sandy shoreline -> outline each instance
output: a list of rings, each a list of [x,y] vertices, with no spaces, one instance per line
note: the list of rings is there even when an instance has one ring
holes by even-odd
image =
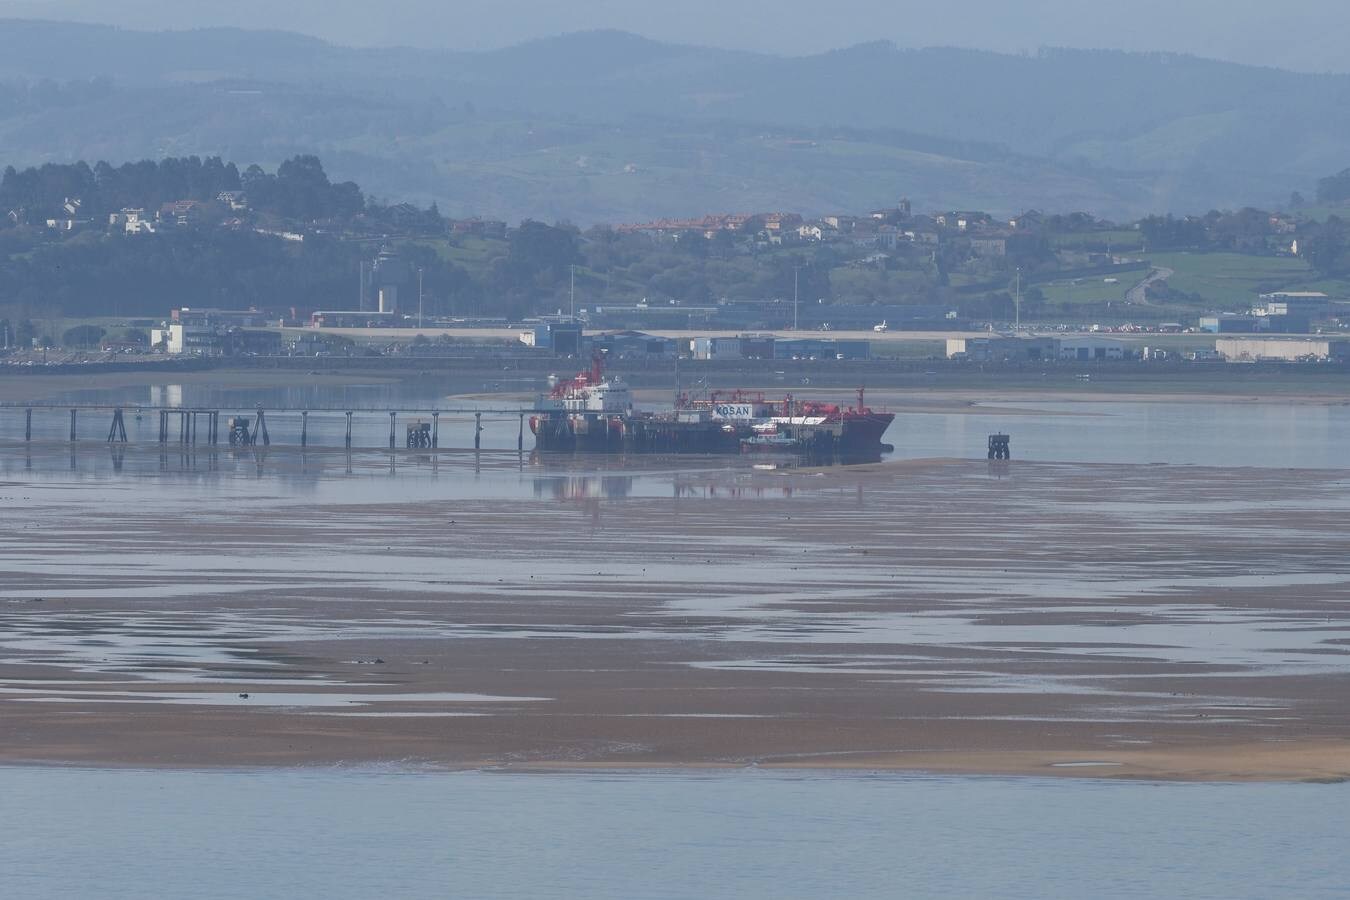
[[[1274,782],[1339,784],[1350,781],[1350,742],[1309,741],[1275,745],[1240,744],[1152,751],[1113,752],[1049,750],[999,752],[921,751],[893,754],[780,760],[772,757],[754,761],[654,760],[637,763],[548,761],[542,762],[503,762],[492,759],[451,763],[434,760],[283,758],[268,760],[200,757],[170,762],[158,757],[80,759],[55,761],[49,756],[5,758],[0,766],[71,768],[202,770],[219,769],[242,771],[326,767],[400,766],[419,773],[479,771],[506,774],[590,774],[598,772],[639,776],[650,773],[770,770],[805,773],[994,776],[1049,778],[1099,778],[1151,782],[1232,783],[1267,783]]]
[[[0,762],[188,768],[390,763],[450,768],[646,769],[753,766],[1200,780],[1328,780],[1350,775],[1350,565],[1346,564],[1350,487],[1339,471],[1014,463],[1009,467],[942,459],[793,473],[654,467],[636,472],[517,471],[506,457],[481,473],[448,459],[438,479],[403,481],[359,499],[326,488],[336,473],[295,494],[278,475],[196,488],[173,477],[130,482],[8,481],[0,563]]]

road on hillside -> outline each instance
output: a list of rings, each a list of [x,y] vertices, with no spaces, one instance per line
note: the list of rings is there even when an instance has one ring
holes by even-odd
[[[1145,278],[1127,291],[1125,295],[1126,304],[1145,306],[1150,306],[1147,296],[1147,289],[1151,284],[1169,279],[1175,273],[1173,269],[1163,268],[1153,268]]]

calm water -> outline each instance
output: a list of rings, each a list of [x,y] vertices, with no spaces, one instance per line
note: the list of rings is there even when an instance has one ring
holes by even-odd
[[[1350,867],[1342,842],[1348,824],[1347,787],[1340,785],[1202,785],[1119,783],[1068,780],[846,775],[791,776],[767,773],[570,775],[439,774],[297,769],[257,773],[100,771],[0,768],[0,864],[7,896],[24,898],[265,897],[761,898],[1030,897],[1310,898],[1346,896]]]
[[[997,403],[975,413],[906,415],[898,417],[888,440],[897,446],[897,456],[915,458],[934,456],[984,457],[988,433],[1009,432],[1015,459],[1104,463],[1152,463],[1289,468],[1343,468],[1350,464],[1345,448],[1350,442],[1350,405],[1187,401],[1179,402],[1016,402],[1018,411],[1044,411],[1046,415],[1008,414]]]
[[[985,405],[970,413],[900,413],[884,439],[896,448],[891,458],[955,457],[984,459],[988,433],[1010,432],[1015,459],[1101,463],[1154,463],[1268,467],[1341,468],[1350,464],[1343,448],[1350,445],[1350,391],[1345,404],[1258,403],[1190,400],[1179,402],[1022,401]],[[274,445],[299,445],[300,415],[275,412],[278,408],[371,409],[354,417],[354,444],[372,449],[389,445],[390,420],[384,408],[399,406],[514,409],[541,387],[537,381],[465,382],[431,378],[390,384],[223,390],[197,384],[73,391],[51,402],[161,404],[220,409],[228,416],[266,406],[269,432]],[[482,450],[516,450],[521,433],[521,419],[515,414],[486,413],[483,418]],[[341,412],[314,412],[308,419],[308,439],[311,447],[342,447],[346,420]],[[69,411],[56,409],[36,411],[32,429],[35,440],[65,442],[69,435]],[[445,414],[440,417],[441,448],[472,448],[474,416]],[[76,427],[81,442],[98,443],[107,435],[111,413],[89,412],[80,416]],[[126,428],[132,442],[155,443],[158,429],[158,414],[146,412],[140,420],[128,409]],[[22,440],[24,430],[23,410],[0,408],[0,441]],[[452,400],[451,394],[494,390],[515,391],[515,400]],[[428,413],[401,415],[395,423],[396,444],[403,445],[409,420],[431,421]],[[872,401],[884,408],[886,392],[876,392]],[[526,425],[523,444],[528,451],[534,443]],[[171,422],[171,442],[177,438],[177,422]]]

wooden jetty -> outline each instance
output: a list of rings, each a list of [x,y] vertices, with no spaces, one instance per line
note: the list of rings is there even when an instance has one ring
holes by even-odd
[[[388,449],[399,447],[398,424],[400,417],[430,416],[430,423],[419,420],[405,423],[404,446],[409,449],[439,449],[441,441],[441,416],[473,416],[472,446],[480,450],[484,416],[518,419],[517,450],[524,450],[525,418],[539,411],[532,408],[436,407],[320,407],[288,408],[284,407],[216,408],[98,404],[49,404],[0,402],[0,410],[22,411],[24,415],[24,442],[33,442],[33,412],[69,412],[69,443],[79,441],[80,416],[111,416],[105,442],[112,444],[128,444],[125,416],[129,410],[137,415],[154,414],[158,416],[157,442],[162,445],[175,444],[190,446],[201,444],[216,446],[224,439],[230,446],[270,446],[272,442],[267,415],[299,415],[300,423],[297,447],[315,447],[309,428],[311,414],[345,417],[344,448],[353,449],[353,421],[356,416],[388,415]],[[224,435],[221,428],[222,416],[226,414]],[[379,449],[374,446],[354,449]]]

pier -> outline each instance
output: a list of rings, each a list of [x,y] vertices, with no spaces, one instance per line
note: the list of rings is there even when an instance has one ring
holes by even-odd
[[[90,419],[107,423],[106,444],[128,444],[127,413],[133,413],[138,420],[147,415],[157,417],[157,444],[218,446],[222,441],[233,447],[271,446],[275,427],[269,429],[269,414],[274,424],[279,416],[299,418],[299,428],[292,445],[305,448],[322,446],[311,432],[311,417],[335,419],[344,426],[342,443],[327,445],[347,449],[383,449],[383,444],[354,445],[354,421],[358,416],[378,420],[388,416],[387,449],[441,449],[441,416],[471,418],[468,448],[481,449],[484,416],[517,421],[517,450],[524,450],[525,417],[541,412],[533,408],[435,407],[293,407],[213,408],[145,405],[0,403],[0,415],[23,413],[23,442],[32,442],[35,411],[48,417],[69,414],[68,443],[78,443],[80,422]],[[399,423],[404,426],[400,441]]]

